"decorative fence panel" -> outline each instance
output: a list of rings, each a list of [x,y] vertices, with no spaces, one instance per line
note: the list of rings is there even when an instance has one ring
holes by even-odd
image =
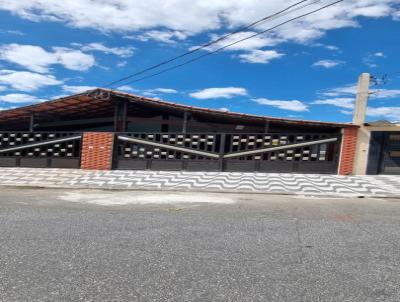
[[[200,170],[217,171],[221,170],[220,163],[221,134],[194,134],[162,133],[149,134],[147,133],[123,133],[118,135],[118,159],[117,168],[122,169],[142,169],[165,170]]]
[[[39,167],[43,168],[47,167],[62,168],[80,168],[80,163],[81,143],[82,133],[41,132],[0,132],[0,167]]]
[[[234,134],[192,133],[188,134],[178,133],[118,133],[117,138],[116,169],[184,170],[195,171],[244,171],[277,172],[322,173],[336,173],[340,146],[340,135],[322,134],[295,134],[291,133],[285,134]]]

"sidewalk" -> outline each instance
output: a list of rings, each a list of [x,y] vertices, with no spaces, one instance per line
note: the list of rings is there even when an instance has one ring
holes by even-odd
[[[63,188],[79,188],[127,190],[164,190],[187,191],[261,193],[338,196],[377,196],[388,197],[395,196],[400,197],[400,176],[351,176],[351,177],[332,175],[300,174],[237,173],[203,172],[192,172],[138,171],[93,171],[61,169],[0,168],[0,186],[17,186]]]

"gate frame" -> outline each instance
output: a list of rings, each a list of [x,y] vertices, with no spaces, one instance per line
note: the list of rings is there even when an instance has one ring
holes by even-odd
[[[112,169],[118,170],[118,164],[121,159],[118,152],[120,138],[118,137],[127,134],[143,134],[188,135],[192,134],[197,135],[220,135],[220,147],[218,161],[218,169],[212,170],[202,170],[205,172],[244,172],[267,173],[292,173],[337,174],[339,169],[344,135],[341,133],[262,133],[202,133],[192,132],[188,133],[180,132],[151,133],[121,132],[114,132],[114,139],[113,156],[112,165]],[[281,172],[277,171],[260,171],[261,161],[259,160],[248,160],[253,163],[248,166],[253,168],[248,171],[230,170],[227,169],[228,158],[225,157],[229,153],[225,153],[226,145],[226,139],[227,135],[282,135],[280,134],[295,135],[325,135],[329,138],[319,140],[321,141],[334,142],[333,159],[328,163],[332,166],[327,168],[328,170],[318,172],[312,171],[310,172],[306,170],[300,171],[301,162],[290,161],[291,167],[290,171],[285,171]],[[145,159],[136,159],[137,162],[145,162],[144,169],[148,170],[152,170],[152,163],[157,160],[143,158]],[[181,162],[180,169],[173,169],[173,171],[197,171],[192,169],[186,170],[187,166],[187,162],[192,160],[177,159]],[[266,148],[264,149],[283,149],[290,148],[290,145],[289,145]],[[305,143],[293,144],[294,146],[308,145],[306,141]],[[259,150],[261,154],[268,152]],[[321,143],[316,143],[313,145],[317,145]],[[126,159],[127,161],[135,159]],[[165,162],[169,160],[161,160]],[[171,163],[174,160],[170,160]]]
[[[79,169],[81,165],[82,146],[83,132],[65,131],[0,131],[0,133],[9,134],[70,134],[74,136],[57,138],[46,141],[29,143],[24,145],[17,145],[17,146],[0,149],[0,154],[3,153],[32,148],[49,145],[61,142],[80,140],[78,155],[79,156],[70,158],[66,157],[44,156],[0,156],[0,161],[3,159],[9,159],[10,163],[7,167],[39,168],[66,168],[72,169],[74,168]],[[55,167],[52,163],[58,161],[59,162]],[[21,165],[22,161],[26,161],[27,163]],[[12,160],[15,164],[10,164]]]

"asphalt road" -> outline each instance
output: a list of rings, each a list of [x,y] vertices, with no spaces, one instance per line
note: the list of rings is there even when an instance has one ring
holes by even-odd
[[[263,195],[243,195],[223,194],[78,191],[68,192],[64,190],[0,188],[0,301],[251,301],[400,301],[400,200],[380,199],[324,199]],[[215,203],[200,203],[211,200]]]

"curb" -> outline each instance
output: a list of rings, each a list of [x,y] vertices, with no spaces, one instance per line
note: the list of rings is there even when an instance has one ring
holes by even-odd
[[[400,199],[400,193],[376,194],[349,193],[345,193],[301,192],[271,191],[233,190],[225,189],[221,190],[205,189],[169,188],[157,188],[135,187],[131,188],[121,187],[108,187],[106,186],[102,187],[87,185],[73,185],[75,186],[47,184],[49,185],[37,184],[0,184],[0,188],[14,188],[37,189],[63,189],[86,190],[120,191],[127,191],[138,192],[142,191],[146,192],[157,191],[202,193],[209,193],[222,194],[226,193],[233,194],[247,194],[270,195],[280,195],[295,196],[314,197],[337,198],[375,198],[396,199]]]

